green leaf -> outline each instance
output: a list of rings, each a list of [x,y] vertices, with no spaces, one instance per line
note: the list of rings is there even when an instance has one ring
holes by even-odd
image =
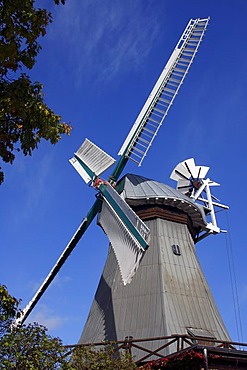
[[[12,164],[15,159],[15,155],[16,151],[20,151],[25,155],[32,155],[33,150],[38,148],[39,143],[43,139],[50,141],[51,144],[55,144],[61,139],[61,135],[65,134],[69,135],[72,128],[68,123],[63,122],[60,116],[54,113],[52,109],[47,106],[44,100],[42,86],[39,82],[31,82],[30,77],[20,72],[23,68],[32,69],[36,61],[36,57],[41,49],[38,38],[45,35],[48,24],[52,21],[52,14],[45,9],[35,8],[34,1],[28,0],[16,0],[14,1],[0,1],[0,12],[1,16],[0,39],[0,156],[3,162]],[[0,185],[4,178],[3,171],[0,171]],[[65,4],[64,0],[55,0],[56,4]]]

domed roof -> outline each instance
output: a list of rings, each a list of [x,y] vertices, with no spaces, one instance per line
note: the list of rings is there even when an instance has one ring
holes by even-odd
[[[138,175],[130,174],[126,174],[120,181],[118,185],[122,190],[122,195],[130,206],[148,205],[146,204],[155,205],[165,205],[180,209],[189,215],[193,223],[194,227],[200,227],[204,228],[207,224],[205,213],[203,207],[197,203],[191,198],[165,184]]]

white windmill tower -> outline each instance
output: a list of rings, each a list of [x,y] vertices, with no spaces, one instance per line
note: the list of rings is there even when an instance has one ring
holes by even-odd
[[[85,181],[97,190],[96,200],[53,268],[34,297],[23,311],[23,315],[17,321],[21,324],[25,320],[70,254],[96,215],[98,215],[98,223],[106,233],[110,241],[109,252],[105,266],[80,342],[98,342],[104,340],[121,340],[126,336],[141,337],[153,337],[163,335],[190,333],[195,336],[199,333],[216,339],[229,340],[229,336],[218,311],[196,256],[194,244],[209,234],[216,234],[221,231],[216,222],[214,207],[228,208],[218,203],[211,195],[210,186],[218,185],[205,177],[209,167],[196,166],[192,158],[177,165],[171,177],[179,182],[177,190],[152,180],[139,176],[128,174],[118,181],[129,159],[141,165],[178,92],[193,61],[210,19],[197,19],[190,20],[172,54],[156,83],[119,152],[120,158],[108,181],[102,180],[99,176],[116,161],[90,141],[86,139],[70,161]]]

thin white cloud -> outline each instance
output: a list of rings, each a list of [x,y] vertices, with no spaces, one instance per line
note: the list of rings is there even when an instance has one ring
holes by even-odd
[[[26,214],[29,216],[31,210],[38,205],[46,189],[47,183],[48,178],[51,171],[53,160],[52,156],[48,153],[44,153],[42,159],[36,160],[35,166],[30,166],[29,175],[25,184],[25,190],[27,195],[26,204]]]
[[[54,313],[47,305],[43,304],[39,304],[38,309],[32,314],[30,316],[27,321],[27,323],[31,323],[36,322],[41,325],[45,326],[48,330],[52,330],[57,329],[64,325],[67,320],[69,320],[65,317],[62,317],[58,315],[54,314]]]
[[[89,80],[101,82],[106,82],[113,79],[121,70],[132,70],[140,67],[147,56],[151,51],[153,43],[157,38],[159,33],[159,22],[157,22],[156,15],[148,1],[143,4],[143,2],[137,1],[133,2],[129,1],[109,1],[87,0],[80,2],[74,0],[70,0],[64,7],[58,7],[55,12],[54,17],[54,21],[49,30],[48,36],[52,41],[56,39],[58,35],[61,43],[56,50],[60,50],[59,57],[64,54],[66,60],[60,60],[60,64],[70,65],[70,72],[76,81]]]
[[[57,275],[52,282],[50,286],[50,288],[54,288],[55,287],[59,289],[63,289],[64,285],[69,283],[73,281],[73,279],[69,276],[60,276],[60,274],[57,274]],[[33,281],[29,281],[28,285],[27,283],[28,290],[29,290],[33,293],[31,294],[35,294],[42,284],[45,278],[45,276],[43,280],[41,278],[40,280],[35,282]]]
[[[73,281],[73,279],[69,276],[61,276],[58,274],[55,278],[52,283],[52,286],[55,286],[59,288],[60,289],[62,289],[65,283],[66,284],[67,284]]]
[[[29,323],[37,322],[38,324],[46,326],[50,330],[56,329],[62,326],[69,318],[59,316],[54,314],[53,310],[49,308],[47,304],[41,303],[39,302],[35,308],[35,309],[30,315],[27,321]],[[72,282],[72,278],[68,276],[61,276],[58,274],[50,285],[49,289],[57,289],[62,290],[65,284]],[[28,284],[28,289],[32,292],[33,296],[38,290],[44,281],[42,280],[35,282],[31,280]]]
[[[11,207],[8,208],[8,218],[10,221],[12,228],[18,227],[28,219],[39,210],[41,212],[48,208],[48,200],[44,201],[44,195],[47,190],[47,186],[52,169],[53,159],[52,150],[47,153],[40,148],[38,153],[43,153],[42,157],[35,152],[32,158],[22,156],[21,153],[16,159],[14,165],[12,176],[12,181],[16,184],[12,185],[14,189],[18,188],[19,195],[16,199],[15,203],[11,202]]]

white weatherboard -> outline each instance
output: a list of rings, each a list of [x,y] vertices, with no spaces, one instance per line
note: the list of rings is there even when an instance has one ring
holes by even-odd
[[[124,224],[118,215],[107,201],[103,201],[101,212],[98,217],[98,222],[101,226],[107,235],[110,241],[117,259],[123,282],[124,286],[125,285],[130,283],[145,253],[145,251],[137,240]]]
[[[98,217],[98,222],[106,233],[110,241],[116,256],[124,285],[130,283],[137,269],[150,241],[150,230],[146,225],[130,207],[120,196],[109,183],[99,187],[99,189],[102,193],[103,198],[102,207]]]
[[[75,153],[84,164],[97,176],[98,176],[105,171],[111,166],[115,163],[115,159],[113,158],[89,140],[87,139],[86,138],[80,147]]]

